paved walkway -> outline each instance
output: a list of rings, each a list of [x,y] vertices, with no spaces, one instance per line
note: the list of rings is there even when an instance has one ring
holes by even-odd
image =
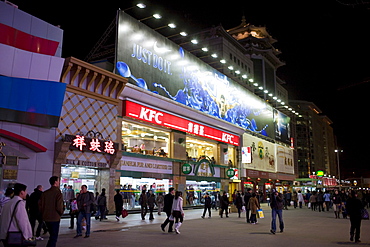
[[[242,214],[242,218],[238,218],[237,213],[232,213],[229,218],[220,218],[214,209],[212,218],[201,219],[202,209],[186,210],[184,222],[182,226],[180,235],[164,233],[160,230],[160,224],[165,220],[165,215],[156,215],[153,221],[141,220],[140,214],[132,214],[116,223],[115,216],[108,216],[108,220],[100,222],[92,218],[91,236],[87,239],[81,238],[74,239],[75,230],[69,230],[69,219],[62,219],[59,238],[57,246],[62,247],[76,246],[81,247],[90,246],[148,246],[152,247],[159,246],[163,247],[170,246],[234,246],[263,246],[273,247],[286,246],[310,247],[315,246],[346,246],[361,245],[370,246],[370,221],[362,221],[361,243],[356,244],[349,241],[349,228],[350,224],[348,219],[335,219],[333,211],[325,212],[312,211],[306,208],[301,209],[292,207],[288,210],[284,210],[283,215],[285,226],[285,232],[273,235],[269,232],[271,222],[270,211],[267,205],[263,205],[265,219],[259,219],[259,224],[253,225],[245,223],[245,214]],[[46,246],[47,234],[44,241],[39,241],[37,246]]]

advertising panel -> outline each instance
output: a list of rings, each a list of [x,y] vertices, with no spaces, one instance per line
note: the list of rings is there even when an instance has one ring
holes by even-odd
[[[238,146],[240,137],[199,123],[195,122],[164,112],[159,111],[127,100],[123,102],[123,116],[125,116],[151,123],[178,130],[192,134],[212,139],[217,141],[226,143]]]
[[[272,107],[257,96],[219,72],[179,46],[142,23],[121,11],[119,17],[116,59],[116,72],[122,76],[129,78],[129,82],[134,84],[141,88],[158,94],[203,112],[265,136],[274,138],[273,112]]]
[[[277,172],[287,173],[292,174],[294,174],[294,166],[293,155],[293,151],[291,148],[282,146],[280,145],[276,145],[275,150],[276,148],[276,162]]]
[[[291,144],[290,125],[290,117],[275,109],[274,110],[274,119],[275,135],[275,139],[287,144]]]
[[[251,146],[252,158],[252,163],[244,163],[244,168],[249,169],[257,170],[259,171],[276,172],[275,155],[275,144],[256,137],[251,135],[243,134],[243,146]]]

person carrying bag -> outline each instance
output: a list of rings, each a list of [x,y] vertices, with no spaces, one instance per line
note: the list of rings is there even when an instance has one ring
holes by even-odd
[[[8,226],[0,228],[0,240],[1,238],[5,246],[36,246],[36,240],[32,238],[32,232],[30,223],[28,219],[27,212],[25,206],[25,199],[27,194],[26,190],[27,186],[22,184],[18,183],[14,185],[14,197],[5,204],[2,213],[0,220],[1,226]]]

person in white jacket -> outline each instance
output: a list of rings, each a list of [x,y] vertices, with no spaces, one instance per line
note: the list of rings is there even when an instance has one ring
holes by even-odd
[[[176,191],[175,196],[173,200],[173,203],[171,213],[175,221],[175,232],[178,234],[180,234],[179,228],[181,227],[183,220],[184,217],[183,204],[182,192],[180,191]]]
[[[32,231],[25,205],[27,201],[25,201],[27,194],[26,190],[27,186],[23,184],[17,183],[14,186],[14,197],[10,200],[4,205],[0,219],[0,226],[1,224],[0,233],[0,238],[3,242],[7,237],[8,227],[10,231],[21,231],[25,240],[32,240]],[[17,206],[15,210],[14,210],[16,203],[20,201]],[[12,217],[13,211],[14,211],[14,216],[12,220]]]
[[[301,190],[299,190],[297,195],[298,205],[299,203],[299,208],[302,208],[302,205],[304,201],[303,193],[302,195]]]

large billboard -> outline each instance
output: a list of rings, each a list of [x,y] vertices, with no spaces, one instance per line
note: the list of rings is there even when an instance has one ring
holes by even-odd
[[[290,125],[290,117],[275,109],[274,110],[274,120],[275,136],[275,140],[277,140],[290,145],[291,144]]]
[[[139,21],[121,11],[119,14],[116,59],[116,72],[122,76],[129,78],[129,82],[135,84],[141,88],[148,90],[205,113],[219,118],[244,128],[271,138],[275,138],[272,107],[255,95],[237,83],[230,79],[179,46]]]
[[[277,172],[287,173],[292,174],[294,174],[294,166],[293,155],[293,151],[291,148],[276,144],[275,148],[276,152],[276,162]]]

